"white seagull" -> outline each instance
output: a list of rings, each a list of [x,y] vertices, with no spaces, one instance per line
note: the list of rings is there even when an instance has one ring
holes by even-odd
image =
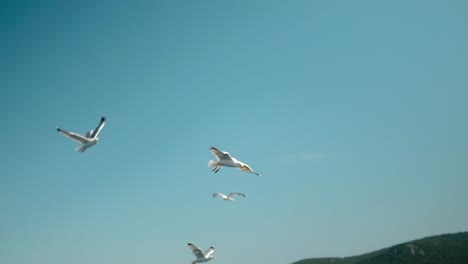
[[[81,152],[82,153],[88,148],[98,143],[98,136],[105,124],[105,118],[103,115],[99,124],[94,131],[92,130],[88,131],[85,135],[81,135],[73,132],[69,132],[61,129],[57,127],[57,131],[63,135],[81,144],[82,145],[75,149]]]
[[[234,167],[239,169],[247,173],[253,173],[259,176],[261,175],[253,170],[250,166],[240,161],[233,157],[227,152],[221,151],[215,147],[211,147],[209,150],[212,154],[216,156],[217,160],[218,161],[210,160],[208,163],[208,167],[213,171],[216,173],[220,170],[222,166],[230,167]]]
[[[189,248],[195,256],[196,258],[196,260],[192,261],[191,264],[206,262],[211,260],[215,257],[211,255],[214,253],[214,247],[212,246],[209,248],[203,253],[202,253],[201,249],[190,243],[188,243],[188,246]]]
[[[213,196],[214,198],[219,197],[226,201],[235,201],[234,196],[246,197],[246,195],[242,193],[232,192],[228,195],[222,194],[224,193],[216,192],[218,193],[214,193]]]

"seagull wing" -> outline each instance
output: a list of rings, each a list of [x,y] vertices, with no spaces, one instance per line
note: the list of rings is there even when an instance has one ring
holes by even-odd
[[[205,258],[209,258],[209,256],[213,254],[215,250],[215,249],[212,245],[210,248],[206,250],[203,254],[204,254]]]
[[[236,192],[232,192],[227,196],[231,197],[238,196],[244,197],[245,199],[246,195],[245,194]]]
[[[189,248],[192,252],[197,258],[204,258],[204,254],[201,251],[201,249],[190,243],[188,243],[188,246]]]
[[[105,116],[101,117],[101,120],[99,124],[91,135],[90,138],[94,138],[98,136],[98,135],[102,129],[104,127],[106,118],[104,117]]]
[[[218,197],[218,196],[223,198],[224,199],[228,198],[227,197],[225,194],[217,192],[218,193],[214,193],[213,196],[214,198]]]
[[[261,174],[254,171],[248,164],[241,162],[242,165],[241,170],[248,173],[252,173],[258,175],[256,176],[261,176]]]
[[[221,151],[215,147],[211,147],[210,150],[211,153],[216,156],[218,160],[232,160],[232,158],[228,152]]]
[[[81,144],[83,144],[87,142],[89,142],[89,140],[85,137],[81,135],[71,132],[66,131],[59,128],[57,128],[57,131],[63,135]]]

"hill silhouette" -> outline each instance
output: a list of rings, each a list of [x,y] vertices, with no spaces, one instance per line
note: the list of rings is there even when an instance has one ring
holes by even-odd
[[[350,264],[468,264],[468,232],[461,232],[463,233],[446,234],[424,238],[396,245],[369,253],[357,256],[341,258],[313,258],[301,260],[292,264]]]

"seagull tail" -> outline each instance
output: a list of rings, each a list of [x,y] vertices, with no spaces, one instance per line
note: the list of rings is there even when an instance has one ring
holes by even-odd
[[[86,150],[86,147],[82,146],[78,147],[75,149],[75,150],[82,153]]]
[[[208,167],[213,170],[218,166],[216,165],[218,165],[216,161],[212,160],[211,159],[208,163]]]

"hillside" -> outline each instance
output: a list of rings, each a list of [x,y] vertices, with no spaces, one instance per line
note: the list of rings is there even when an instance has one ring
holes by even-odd
[[[423,264],[468,264],[468,231],[463,233],[447,234],[429,237],[396,245],[391,247],[365,254],[357,256],[341,258],[314,258],[302,260],[292,264],[327,264],[331,263],[336,264]]]

